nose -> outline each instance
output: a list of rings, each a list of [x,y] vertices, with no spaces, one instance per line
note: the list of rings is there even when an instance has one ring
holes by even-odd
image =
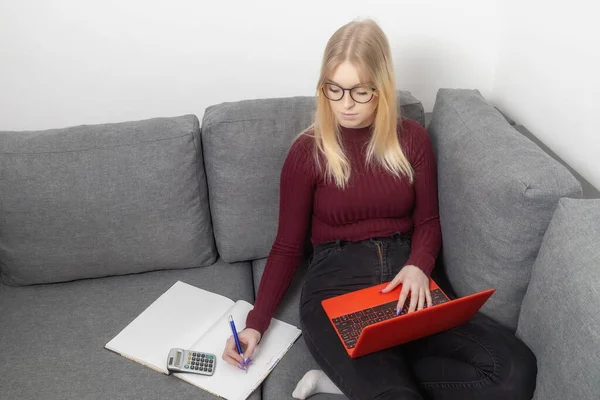
[[[355,102],[354,101],[350,95],[350,92],[344,92],[344,96],[342,100],[344,108],[347,110],[354,106]]]

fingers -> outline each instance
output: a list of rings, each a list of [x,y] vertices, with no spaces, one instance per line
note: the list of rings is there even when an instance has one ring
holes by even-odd
[[[402,310],[409,293],[410,289],[409,290],[409,285],[404,284],[399,297],[399,301],[396,308],[397,310],[396,315],[399,315]]]
[[[395,288],[402,282],[403,276],[402,272],[399,272],[394,278],[385,288],[380,291],[380,293],[387,293]]]
[[[424,307],[425,302],[426,298],[425,293],[425,289],[421,287],[419,291],[418,301],[417,310],[422,310]]]
[[[241,367],[243,366],[243,357],[238,354],[233,336],[230,336],[226,343],[226,345],[222,357],[223,360],[230,364],[234,366]]]
[[[397,315],[399,315],[398,309],[401,311],[409,295],[410,295],[410,300],[408,306],[407,313],[413,312],[428,307],[432,305],[431,295],[429,289],[416,283],[411,284],[408,282],[404,282],[404,285],[401,291],[398,304],[397,303]]]
[[[246,363],[251,362],[251,358],[254,353],[257,343],[254,341],[249,341],[243,355],[244,360]]]
[[[431,307],[433,304],[431,294],[428,286],[425,291],[426,296],[427,300],[427,307]]]
[[[411,294],[410,303],[408,309],[408,313],[415,311],[418,302],[419,294],[419,288],[417,284],[413,284],[411,288]]]

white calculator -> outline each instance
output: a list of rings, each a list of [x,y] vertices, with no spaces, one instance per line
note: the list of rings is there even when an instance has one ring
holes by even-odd
[[[167,362],[167,369],[171,372],[178,372],[193,373],[203,375],[213,375],[216,367],[216,358],[214,354],[202,352],[194,350],[186,350],[178,348],[174,348],[170,350]]]

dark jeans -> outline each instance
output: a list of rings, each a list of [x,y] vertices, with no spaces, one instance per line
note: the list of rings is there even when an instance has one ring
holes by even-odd
[[[322,369],[349,399],[470,399],[531,399],[535,388],[537,370],[535,357],[528,347],[510,332],[479,312],[470,322],[456,328],[355,359],[349,357],[337,336],[321,305],[323,299],[389,281],[398,273],[407,260],[410,250],[410,238],[400,234],[391,237],[370,239],[359,242],[335,241],[316,246],[310,262],[302,292],[300,308],[302,331],[309,350]],[[376,244],[383,251],[381,261]]]

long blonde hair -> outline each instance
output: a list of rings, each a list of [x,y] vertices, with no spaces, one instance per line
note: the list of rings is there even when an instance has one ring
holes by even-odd
[[[396,176],[406,175],[413,182],[414,174],[413,169],[400,146],[397,133],[397,124],[400,113],[398,109],[396,87],[390,49],[387,37],[375,21],[367,19],[353,21],[339,28],[328,41],[324,53],[317,87],[315,120],[313,124],[298,136],[302,136],[312,129],[316,147],[316,161],[318,165],[322,155],[326,165],[326,178],[333,179],[338,187],[343,188],[348,184],[351,172],[350,163],[341,145],[340,131],[328,99],[321,93],[321,87],[341,63],[348,60],[359,72],[362,82],[374,84],[379,101],[373,125],[373,133],[368,145],[366,159],[367,164],[374,160],[392,174]]]

